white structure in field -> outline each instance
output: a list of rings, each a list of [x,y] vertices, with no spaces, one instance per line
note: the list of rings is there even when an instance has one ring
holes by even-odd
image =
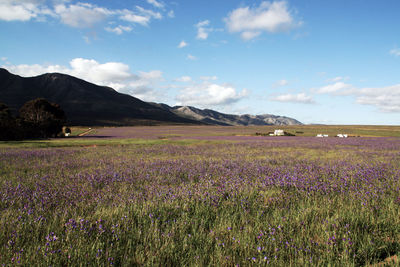
[[[284,130],[279,129],[274,131],[274,136],[284,136],[285,135]]]
[[[349,136],[346,134],[338,134],[337,137],[342,138],[346,138]]]
[[[329,135],[325,134],[317,134],[316,137],[323,138],[329,137]]]

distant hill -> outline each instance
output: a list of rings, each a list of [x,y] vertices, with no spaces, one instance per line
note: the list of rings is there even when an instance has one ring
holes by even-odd
[[[240,115],[225,114],[212,110],[208,109],[204,109],[204,110],[189,106],[176,106],[171,109],[171,111],[180,116],[195,120],[201,121],[205,123],[220,125],[229,125],[236,126],[241,125],[245,126],[252,125],[301,125],[302,123],[292,118],[282,116],[278,116],[269,114],[257,115],[248,115],[250,114]]]
[[[200,122],[179,116],[172,112],[147,103],[129,95],[119,93],[112,88],[96,85],[69,75],[57,73],[44,74],[39,76],[25,78],[9,73],[7,70],[0,68],[0,102],[7,104],[14,113],[27,101],[37,98],[45,98],[50,101],[59,104],[66,113],[69,124],[76,125],[128,125],[170,123],[182,123],[199,124]]]
[[[262,115],[234,115],[221,113],[210,109],[200,109],[188,106],[176,106],[172,107],[161,103],[148,103],[129,95],[120,93],[109,87],[95,85],[72,76],[58,73],[49,73],[34,77],[23,77],[9,73],[6,69],[0,68],[0,102],[7,104],[14,113],[27,101],[37,98],[45,98],[60,105],[67,115],[68,123],[72,125],[112,126],[135,125],[174,124],[180,123],[189,124],[230,125],[300,125],[299,121],[286,117],[266,114]]]

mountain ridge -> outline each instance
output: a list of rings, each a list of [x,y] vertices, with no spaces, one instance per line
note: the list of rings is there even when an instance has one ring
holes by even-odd
[[[14,113],[27,101],[37,98],[45,98],[50,101],[59,104],[66,113],[70,125],[116,126],[168,124],[205,124],[231,126],[236,125],[297,125],[302,123],[289,117],[268,114],[260,115],[251,115],[247,114],[241,115],[226,114],[210,109],[201,109],[189,106],[170,106],[166,104],[146,102],[127,94],[120,93],[110,87],[97,85],[67,74],[57,73],[48,73],[32,77],[23,77],[11,73],[4,68],[0,68],[0,102],[7,104]]]
[[[270,125],[301,125],[302,123],[295,119],[284,116],[281,116],[269,114],[256,115],[246,114],[241,115],[229,114],[224,113],[209,109],[200,109],[195,107],[189,106],[175,106],[171,108],[171,111],[178,115],[191,119],[199,120],[203,122],[208,123],[219,125],[239,126]]]

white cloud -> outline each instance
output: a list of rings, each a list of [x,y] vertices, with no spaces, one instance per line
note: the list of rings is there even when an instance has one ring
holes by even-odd
[[[175,80],[175,81],[182,82],[191,82],[192,80],[193,79],[189,76],[184,76],[180,77],[176,79]]]
[[[201,75],[200,80],[207,81],[212,81],[210,80],[214,81],[218,79],[218,77],[216,76],[202,76]]]
[[[16,20],[25,21],[29,20],[32,18],[36,17],[38,15],[32,9],[26,6],[22,5],[16,5],[0,4],[0,18],[1,20],[10,21]]]
[[[259,31],[245,31],[241,33],[241,38],[246,41],[253,39],[259,36],[260,34],[261,36],[261,32]]]
[[[353,91],[354,87],[350,84],[347,84],[343,82],[340,81],[333,84],[322,87],[316,90],[317,93],[322,94],[349,94]]]
[[[175,16],[175,14],[173,10],[170,10],[167,14],[168,17],[170,18],[174,18]]]
[[[209,20],[205,20],[196,24],[195,26],[197,29],[197,34],[196,38],[200,40],[205,40],[208,38],[209,32],[211,32],[213,29],[209,27],[210,21]]]
[[[205,28],[199,28],[198,30],[197,37],[195,38],[202,40],[204,40],[208,38],[208,33]]]
[[[146,72],[140,71],[139,74],[139,78],[140,76],[143,80],[150,81],[159,81],[163,80],[162,72],[158,70],[152,70],[154,71]]]
[[[280,95],[270,98],[270,100],[280,102],[298,103],[307,104],[311,104],[315,103],[315,102],[312,97],[312,96],[307,95],[304,93],[300,93],[298,94],[284,94]]]
[[[398,57],[400,56],[400,48],[395,48],[391,50],[390,49],[390,54],[395,56]]]
[[[282,80],[276,81],[273,86],[274,87],[282,87],[288,85],[289,83],[287,80],[283,79]]]
[[[60,17],[62,22],[68,26],[80,28],[91,27],[100,22],[105,20],[109,15],[113,14],[113,12],[105,8],[95,6],[91,4],[85,3],[78,3],[75,5],[71,5],[67,6],[63,4],[55,5],[55,11]]]
[[[155,89],[159,87],[159,83],[164,82],[163,73],[157,69],[153,71],[147,72],[139,71],[139,73],[136,77],[136,80],[130,82],[124,90],[126,92],[136,97],[145,101],[153,101],[157,102],[165,100],[165,96],[163,92]]]
[[[2,67],[6,68],[12,73],[27,77],[35,76],[46,73],[54,72],[65,73],[69,74],[70,69],[66,67],[59,65],[49,65],[45,66],[37,64],[30,65],[24,64],[20,64],[22,65],[10,65],[4,66]]]
[[[188,60],[193,60],[191,61],[197,60],[197,57],[190,54],[188,54],[187,57]]]
[[[339,76],[334,78],[328,79],[326,80],[329,82],[337,82],[345,80],[347,80],[350,78],[346,76],[346,77]]]
[[[134,78],[136,77],[130,72],[129,66],[123,63],[117,62],[109,62],[101,64],[92,59],[76,58],[70,62],[71,69],[70,74],[84,79],[97,84],[101,84],[108,85],[109,82],[119,82]]]
[[[240,93],[232,86],[228,84],[216,84],[205,82],[202,83],[188,86],[181,90],[180,93],[176,98],[178,105],[192,105],[200,107],[205,107],[225,105],[231,104],[236,102],[242,99],[248,95],[247,89],[243,89]]]
[[[128,22],[142,24],[140,25],[147,26],[150,21],[150,18],[148,17],[136,14],[133,12],[129,10],[123,10],[121,13],[120,19]]]
[[[157,8],[164,8],[165,4],[164,6],[164,3],[156,1],[157,0],[147,0],[147,4],[148,3],[152,5]]]
[[[145,9],[139,6],[136,6],[137,10],[144,16],[146,17],[158,19],[162,19],[163,17],[161,13],[159,12],[153,12],[155,11]]]
[[[54,16],[53,12],[45,6],[40,3],[43,1],[27,0],[22,1],[20,0],[2,0],[0,3],[0,20],[9,21],[28,21],[34,18],[38,20],[43,20],[43,16],[47,15]]]
[[[147,26],[151,20],[152,18],[157,19],[159,20],[163,18],[162,14],[158,12],[153,12],[155,11],[145,9],[139,6],[136,6],[137,12],[130,10],[125,9],[116,11],[116,13],[120,15],[119,18],[122,20],[127,21],[132,23],[136,23],[140,24],[144,26]]]
[[[187,46],[188,44],[183,40],[179,43],[178,48],[183,48]]]
[[[229,13],[227,18],[225,18],[226,27],[228,28],[229,32],[236,33],[241,33],[241,38],[245,40],[250,40],[260,35],[262,31],[272,33],[287,31],[301,24],[301,22],[296,22],[288,8],[288,5],[286,1],[265,2],[265,1],[261,3],[259,7],[249,7],[249,6],[238,8]]]
[[[385,112],[400,112],[400,84],[396,85],[378,88],[365,88],[358,90],[356,98],[356,103],[366,105],[371,105],[377,107],[380,111]]]
[[[34,19],[38,21],[43,21],[50,17],[60,20],[60,22],[71,27],[80,28],[90,28],[98,24],[106,21],[111,22],[116,22],[113,20],[120,20],[134,24],[139,24],[147,27],[153,19],[161,20],[164,15],[160,12],[147,9],[137,5],[133,10],[125,9],[110,9],[90,3],[82,2],[72,3],[68,0],[55,0],[51,1],[41,0],[0,0],[0,20],[11,21],[17,20],[22,21],[28,21]],[[128,29],[129,25],[113,28],[105,26],[104,30],[120,34]],[[153,6],[158,7],[165,5],[155,0],[148,0]],[[167,14],[170,18],[174,15],[172,10]],[[165,13],[167,11],[161,11]]]
[[[380,111],[385,112],[400,112],[400,84],[385,87],[373,88],[363,88],[359,89],[355,87],[350,84],[347,84],[341,81],[336,82],[336,83],[322,87],[318,89],[312,90],[317,93],[324,94],[330,94],[340,96],[350,96],[355,97],[356,103],[364,105],[368,105],[377,107]],[[343,80],[348,79],[348,77],[337,77],[336,80]]]
[[[128,26],[126,26],[118,25],[118,26],[113,28],[111,27],[106,27],[105,30],[109,32],[112,32],[118,35],[120,35],[125,32],[128,32],[132,31],[132,27]]]
[[[208,26],[210,23],[210,21],[209,20],[205,20],[200,22],[195,25],[197,28]]]

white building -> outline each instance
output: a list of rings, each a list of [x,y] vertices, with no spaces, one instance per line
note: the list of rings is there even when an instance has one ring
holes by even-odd
[[[284,130],[278,129],[279,130],[275,130],[274,133],[275,136],[284,136],[285,135]]]

